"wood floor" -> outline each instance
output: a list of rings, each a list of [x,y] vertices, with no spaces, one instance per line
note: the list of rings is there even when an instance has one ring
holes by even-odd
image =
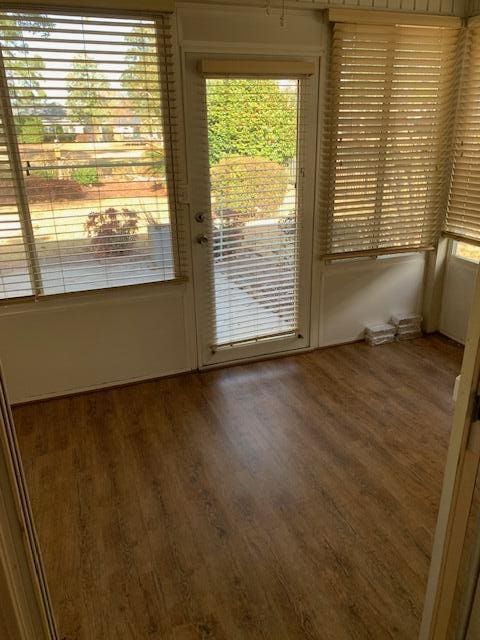
[[[170,379],[16,408],[14,414],[61,637],[67,640],[195,640],[286,640],[415,639],[418,631],[451,418],[453,382],[459,371],[462,353],[458,346],[438,336],[373,348],[358,343],[292,357]]]

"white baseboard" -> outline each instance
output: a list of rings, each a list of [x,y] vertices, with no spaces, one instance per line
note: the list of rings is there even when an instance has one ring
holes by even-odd
[[[182,368],[168,371],[157,376],[149,375],[111,381],[106,383],[92,385],[43,394],[33,396],[23,399],[11,401],[11,406],[17,406],[27,404],[34,402],[72,396],[102,390],[125,386],[138,383],[158,380],[169,377],[190,372],[195,369]]]

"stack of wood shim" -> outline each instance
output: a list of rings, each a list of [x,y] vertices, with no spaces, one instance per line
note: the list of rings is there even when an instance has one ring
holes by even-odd
[[[385,323],[387,324],[367,325],[365,329],[365,341],[372,346],[374,346],[394,341],[395,335],[395,326],[391,324]]]
[[[422,317],[416,314],[400,314],[396,315],[393,315],[390,322],[396,327],[396,339],[400,341],[417,338],[422,335],[421,325]]]

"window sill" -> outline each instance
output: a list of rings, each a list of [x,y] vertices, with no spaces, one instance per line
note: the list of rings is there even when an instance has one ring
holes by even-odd
[[[325,269],[331,269],[343,267],[349,267],[353,268],[358,267],[366,267],[376,265],[386,265],[393,264],[397,262],[403,262],[407,260],[414,260],[425,256],[426,252],[425,250],[420,250],[420,251],[386,254],[375,256],[348,257],[325,260],[323,263]]]
[[[188,277],[180,277],[164,281],[123,285],[115,287],[80,291],[68,292],[38,296],[25,296],[0,300],[0,313],[26,308],[30,309],[34,306],[39,310],[49,310],[52,305],[73,304],[79,305],[97,302],[110,302],[125,299],[149,297],[158,293],[163,293],[173,289],[184,288],[188,281]]]

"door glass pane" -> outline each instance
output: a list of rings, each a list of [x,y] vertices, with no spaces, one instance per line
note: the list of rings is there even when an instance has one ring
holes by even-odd
[[[297,193],[297,166],[299,89],[300,81],[288,79],[207,79],[208,140],[211,189],[213,290],[214,326],[213,344],[219,346],[296,333],[298,320],[298,270],[299,254],[298,237],[299,223]]]
[[[33,13],[5,13],[0,15],[0,38],[36,246],[43,293],[56,293],[170,279],[174,277],[174,251],[167,180],[163,122],[163,67],[160,75],[157,44],[163,36],[154,20],[112,18],[55,14],[45,15]]]

